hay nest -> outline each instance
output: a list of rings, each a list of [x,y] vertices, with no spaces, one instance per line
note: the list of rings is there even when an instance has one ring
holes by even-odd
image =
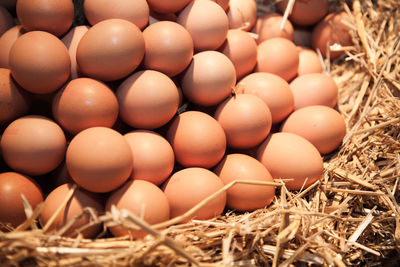
[[[355,0],[340,3],[349,13],[351,8],[354,22],[349,25],[354,41],[354,46],[339,48],[346,50],[346,56],[335,62],[326,62],[325,68],[334,77],[340,88],[338,109],[347,122],[348,132],[341,147],[333,153],[325,157],[325,176],[304,191],[290,192],[281,186],[272,206],[249,213],[237,213],[229,211],[224,215],[209,221],[194,221],[184,224],[176,224],[172,221],[156,226],[150,226],[135,216],[124,211],[114,211],[100,217],[92,216],[93,223],[104,222],[105,227],[118,224],[134,228],[139,227],[151,233],[139,241],[125,238],[105,238],[100,236],[94,240],[78,238],[66,238],[61,236],[68,226],[56,233],[47,233],[47,227],[38,230],[34,222],[40,212],[41,205],[34,212],[27,207],[28,220],[12,232],[0,232],[0,266],[31,266],[100,266],[153,265],[250,266],[327,265],[331,266],[395,264],[400,240],[400,208],[397,201],[399,196],[400,150],[400,42],[399,27],[400,13],[398,0],[363,1]],[[273,1],[261,1],[267,9]]]

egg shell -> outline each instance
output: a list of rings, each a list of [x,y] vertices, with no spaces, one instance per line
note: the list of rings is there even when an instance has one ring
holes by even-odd
[[[61,229],[69,222],[77,216],[81,215],[84,211],[89,208],[93,211],[95,215],[99,216],[104,214],[104,206],[100,196],[94,193],[85,190],[81,188],[77,188],[68,201],[55,218],[55,219],[51,224],[49,228],[50,231],[57,231]],[[63,203],[72,189],[73,184],[67,183],[56,188],[45,198],[44,206],[39,218],[40,222],[43,227],[47,224],[50,219]],[[71,225],[66,232],[62,233],[62,236],[75,237],[80,233],[85,238],[93,238],[101,231],[101,223],[97,223],[85,228],[83,228],[92,221],[90,213],[86,212]]]
[[[290,115],[282,125],[281,132],[290,132],[302,136],[313,144],[321,154],[327,154],[339,147],[346,133],[346,125],[344,120],[340,113],[330,107],[317,105],[315,106],[309,106],[297,110]]]
[[[289,20],[285,20],[284,27],[282,30],[280,28],[283,18],[280,14],[274,13],[268,13],[258,17],[252,31],[258,35],[257,42],[259,44],[266,40],[276,37],[286,38],[287,39],[293,41],[294,37],[294,30],[293,26]]]
[[[179,14],[177,18],[177,22],[186,28],[193,40],[195,50],[197,51],[214,50],[221,46],[226,38],[229,26],[228,18],[224,10],[216,3],[212,1],[196,0],[189,3]]]
[[[119,210],[125,209],[139,217],[149,224],[156,224],[168,220],[170,216],[170,209],[168,199],[161,189],[152,183],[144,180],[130,180],[114,192],[112,192],[107,201],[106,206],[106,211],[111,211],[113,204]],[[111,232],[115,237],[128,235],[133,238],[143,238],[148,232],[115,226],[117,227],[110,227]]]
[[[0,6],[0,36],[11,28],[15,25],[14,20],[12,16],[8,10],[2,6]]]
[[[45,174],[55,169],[61,163],[64,158],[66,147],[66,138],[60,126],[50,119],[42,116],[33,115],[29,115],[17,119],[7,126],[1,138],[0,144],[4,160],[10,167],[18,172],[29,175],[40,175]]]
[[[23,30],[22,26],[18,25],[9,29],[4,33],[0,36],[0,67],[3,68],[10,68],[9,63],[9,55],[11,48],[14,43],[21,35],[25,33],[25,30]]]
[[[257,63],[255,71],[260,72],[269,72],[277,75],[281,77],[287,81],[289,81],[297,75],[297,73],[299,62],[299,54],[297,49],[293,42],[284,38],[279,37],[275,37],[264,41],[258,45],[257,56]]]
[[[166,75],[160,72],[152,70],[143,70],[135,73],[128,77],[118,88],[116,93],[120,109],[120,115],[123,121],[129,125],[136,128],[153,129],[160,127],[170,121],[177,111],[179,103],[179,93],[177,88],[173,81]]]
[[[299,76],[310,73],[322,73],[323,69],[322,66],[321,61],[318,55],[314,50],[304,47],[300,47],[298,46],[299,53],[299,57],[298,76]]]
[[[130,177],[132,169],[132,164],[133,160],[131,151],[128,143],[122,135],[116,131],[105,127],[93,127],[84,130],[77,134],[71,141],[67,149],[66,156],[66,162],[67,168],[73,180],[79,185],[88,191],[97,192],[108,192],[114,190],[120,186]]]
[[[27,176],[14,172],[5,172],[0,174],[0,224],[4,224],[0,227],[0,231],[7,231],[5,224],[14,228],[21,224],[27,219],[21,195],[23,195],[34,210],[43,200],[43,194],[38,184],[34,180]]]
[[[261,98],[267,105],[271,113],[272,123],[277,123],[281,121],[289,115],[293,111],[294,107],[294,99],[293,94],[288,83],[283,79],[275,74],[263,72],[254,72],[244,77],[237,85],[237,93],[253,94]]]
[[[218,50],[227,56],[232,62],[235,68],[236,75],[237,79],[238,79],[251,72],[254,68],[256,64],[257,60],[257,45],[255,40],[248,33],[241,30],[232,29],[228,31],[227,39],[224,43]]]
[[[70,0],[59,0],[55,1],[51,0],[18,0],[16,7],[17,16],[21,24],[25,30],[30,31],[34,30],[45,31],[55,35],[60,36],[67,32],[71,26],[74,18],[74,3]]]
[[[74,135],[83,130],[88,128],[97,126],[112,127],[117,120],[119,108],[117,99],[114,93],[108,86],[101,82],[90,78],[78,78],[71,81],[64,87],[58,91],[53,100],[52,106],[53,116],[65,130]]]
[[[148,24],[149,14],[149,7],[146,0],[121,0],[117,1],[99,0],[84,0],[83,7],[85,16],[91,25],[94,25],[99,22],[108,19],[115,19],[113,18],[123,19],[129,21],[133,23],[141,29],[142,29]]]
[[[223,129],[219,123],[211,116],[205,113],[197,111],[186,111],[176,116],[172,121],[168,129],[166,136],[174,151],[176,161],[183,166],[188,167],[197,167],[210,168],[216,165],[223,157],[226,149],[226,137]]]
[[[309,0],[305,1],[295,1],[291,12],[289,15],[289,19],[294,23],[300,25],[312,25],[316,23],[322,19],[326,15],[328,11],[329,4],[328,0]],[[283,13],[284,13],[289,1],[287,0],[277,1],[277,8]]]
[[[174,167],[175,158],[173,149],[167,140],[163,137],[155,132],[146,130],[136,130],[123,135],[129,144],[133,155],[133,169],[131,177],[133,179],[145,180],[154,183],[155,185],[159,185],[165,181],[170,175]]]
[[[261,143],[268,135],[270,131],[272,123],[271,113],[268,107],[262,99],[257,96],[249,94],[237,94],[237,95],[230,97],[219,105],[214,116],[223,129],[227,138],[227,143],[229,147],[236,148],[251,148]]]
[[[170,208],[170,217],[173,218],[183,214],[217,191],[223,188],[224,184],[218,176],[209,170],[203,168],[191,167],[176,172],[169,178],[164,186],[164,192],[169,202]],[[222,214],[223,211],[226,204],[226,191],[221,194],[203,206],[188,218],[180,222],[183,223],[187,222],[192,219],[203,220],[211,219]]]
[[[144,56],[145,47],[143,35],[139,28],[134,24],[126,20],[120,19],[108,19],[100,22],[91,27],[85,35],[81,39],[78,45],[76,56],[77,61],[80,71],[87,76],[104,81],[111,81],[120,79],[126,77],[138,67]]]
[[[245,31],[249,31],[254,25],[256,21],[257,15],[257,4],[255,0],[229,0],[229,8],[227,11],[229,22],[229,29],[240,29]]]
[[[235,153],[237,154],[228,154],[217,166],[214,171],[220,178],[225,185],[226,185],[236,180],[251,180],[267,182],[273,182],[273,178],[264,165],[256,159],[247,155]],[[271,204],[275,195],[275,186],[255,185],[243,184],[237,183],[227,190],[227,207],[241,211],[251,211],[265,207]]]
[[[294,106],[295,110],[304,107],[314,105],[324,105],[329,107],[333,107],[336,105],[338,97],[338,88],[333,78],[325,74],[321,73],[311,73],[299,76],[290,83],[290,87],[294,96]]]
[[[161,21],[150,25],[143,31],[143,35],[145,42],[145,56],[143,62],[144,68],[160,71],[171,77],[181,73],[188,66],[192,59],[194,51],[193,41],[190,34],[184,27],[177,23],[169,21]]]
[[[324,172],[323,161],[318,150],[306,139],[296,134],[284,132],[279,132],[271,135],[261,144],[257,152],[257,158],[268,170],[274,179],[294,179],[291,181],[286,181],[285,184],[289,190],[298,190],[306,188],[321,178]]]
[[[176,0],[172,1],[158,0],[147,0],[148,3],[151,9],[157,12],[162,13],[172,13],[181,11],[186,5],[192,1],[193,0]]]
[[[231,60],[221,52],[213,51],[203,51],[194,55],[192,61],[182,76],[181,81],[181,86],[183,94],[192,102],[199,105],[208,106],[216,105],[221,102],[227,97],[229,96],[236,82],[236,75],[235,68]]]

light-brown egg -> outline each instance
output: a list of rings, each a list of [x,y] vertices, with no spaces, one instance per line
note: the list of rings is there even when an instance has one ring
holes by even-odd
[[[299,57],[298,76],[310,73],[322,73],[323,69],[322,66],[321,61],[318,55],[314,50],[304,47],[300,47],[298,46],[299,53]]]
[[[90,78],[78,78],[69,82],[65,87],[58,91],[53,100],[52,107],[53,115],[58,122],[65,130],[74,135],[83,130],[88,128],[97,126],[112,127],[117,120],[119,107],[117,99],[113,91],[106,84]]]
[[[312,25],[316,23],[320,20],[327,14],[329,5],[328,0],[308,0],[306,1],[295,1],[291,12],[289,15],[289,19],[294,23],[300,25]],[[289,1],[287,0],[279,1],[278,0],[277,5],[278,9],[283,13],[284,13]]]
[[[186,5],[192,1],[193,0],[176,0],[172,1],[160,0],[147,0],[148,3],[151,9],[157,12],[162,13],[172,13],[181,11]]]
[[[14,43],[21,35],[25,33],[25,30],[23,30],[22,26],[18,25],[11,28],[1,35],[0,40],[0,67],[3,68],[10,68],[9,63],[9,55],[11,48]]]
[[[272,123],[271,113],[268,107],[262,99],[257,96],[249,94],[237,94],[237,95],[230,97],[219,105],[214,116],[223,129],[227,138],[227,145],[233,148],[251,148],[261,143],[268,135],[270,131]]]
[[[14,21],[12,16],[8,10],[2,6],[0,6],[0,36],[15,25]]]
[[[20,22],[24,29],[28,31],[36,30],[49,32],[57,36],[60,36],[67,32],[71,26],[74,18],[74,3],[70,0],[59,0],[55,1],[51,0],[18,0],[17,2],[16,9],[17,15]]]
[[[136,128],[155,129],[165,124],[172,119],[178,109],[179,101],[179,93],[177,88],[173,81],[166,75],[160,72],[152,70],[143,70],[135,73],[128,77],[118,88],[116,93],[120,109],[120,116],[123,121],[129,125]]]
[[[77,63],[81,72],[90,77],[104,81],[111,81],[120,79],[125,77],[135,70],[143,59],[145,48],[143,35],[139,28],[134,24],[126,20],[118,19],[108,19],[100,22],[91,27],[79,42],[76,54]]]
[[[143,62],[144,67],[147,69],[153,69],[162,72],[171,77],[181,73],[189,64],[192,59],[194,50],[193,41],[190,34],[184,27],[177,23],[169,21],[162,21],[150,25],[143,31],[143,35],[145,42],[145,56]]]
[[[297,49],[293,42],[284,38],[279,37],[275,37],[262,42],[258,45],[257,58],[257,64],[255,70],[259,72],[269,72],[277,75],[281,77],[287,81],[289,81],[297,75],[298,66],[299,62],[299,54]]]
[[[132,169],[132,153],[128,143],[122,135],[116,131],[109,128],[101,127],[93,127],[84,130],[77,134],[71,141],[67,149],[66,156],[66,162],[67,168],[73,180],[85,189],[94,192],[108,192],[114,190],[120,186],[130,177]]]
[[[209,168],[215,166],[222,158],[226,149],[226,139],[224,131],[220,124],[212,117],[205,113],[197,111],[186,111],[176,116],[173,120],[168,129],[167,138],[174,150],[176,161],[183,166],[188,167],[200,167]]]
[[[118,189],[110,194],[106,204],[106,210],[111,212],[113,204],[118,210],[124,209],[139,217],[149,224],[156,224],[168,220],[170,217],[170,211],[168,199],[161,189],[155,185],[147,181],[141,180],[130,180]],[[145,236],[148,232],[117,226],[115,227],[109,227],[111,232],[115,237],[128,235],[132,238],[140,238]]]
[[[323,172],[324,172],[323,161],[319,152],[309,141],[302,137],[292,133],[282,132],[271,134],[260,146],[257,153],[257,158],[268,170],[274,179],[294,179],[291,181],[286,181],[285,184],[289,190],[300,190],[301,188],[305,189],[313,183],[322,178]]]
[[[213,1],[195,0],[187,5],[178,15],[177,22],[186,28],[190,34],[193,40],[195,50],[197,51],[214,50],[221,46],[226,38],[229,26],[228,25],[228,18],[223,8]]]
[[[224,157],[224,158],[217,166],[214,171],[220,178],[225,185],[237,180],[250,180],[266,182],[273,182],[273,179],[271,175],[263,164],[254,158],[244,154],[230,154]],[[243,184],[237,183],[227,190],[227,207],[241,211],[250,211],[266,207],[273,201],[275,194],[275,186],[255,185]]]
[[[220,178],[215,174],[209,170],[203,168],[194,167],[181,170],[173,174],[167,181],[164,187],[164,192],[168,199],[170,207],[170,217],[173,218],[183,214],[192,208],[203,200],[222,188],[224,185]],[[226,204],[226,193],[224,192],[203,206],[188,218],[181,222],[186,222],[192,219],[205,220],[210,219],[219,215],[222,213]]]
[[[66,149],[66,139],[61,127],[51,120],[43,116],[29,115],[20,118],[12,122],[5,130],[1,139],[0,144],[4,161],[13,169],[19,172],[29,175],[40,175],[45,174],[55,169],[61,163],[64,158]]]
[[[229,0],[229,8],[227,11],[229,22],[229,29],[241,29],[245,31],[249,31],[254,25],[256,21],[257,15],[257,4],[255,0]]]
[[[293,41],[294,37],[294,30],[292,25],[288,19],[284,24],[284,28],[281,30],[280,28],[283,18],[280,14],[274,13],[267,13],[257,18],[256,22],[251,32],[257,33],[258,37],[256,40],[258,44],[259,44],[266,40],[276,37],[286,38],[287,39]]]

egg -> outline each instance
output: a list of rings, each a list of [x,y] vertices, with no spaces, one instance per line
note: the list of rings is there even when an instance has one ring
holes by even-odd
[[[145,180],[153,183],[156,185],[160,185],[169,177],[173,170],[175,161],[174,152],[168,141],[163,137],[155,132],[147,130],[136,130],[123,135],[129,144],[133,155],[133,169],[131,177],[134,179]]]
[[[11,73],[9,69],[0,68],[0,125],[5,124],[27,113],[29,109],[30,105],[30,101],[28,96],[26,92],[19,86],[15,83],[11,76]]]
[[[195,50],[197,51],[214,50],[221,46],[224,41],[225,41],[229,27],[228,18],[225,12],[220,5],[212,1],[206,0],[194,0],[187,5],[179,14],[177,18],[177,22],[186,28],[193,40]]]
[[[310,73],[299,76],[290,83],[290,87],[294,96],[294,106],[295,110],[304,107],[314,105],[324,105],[329,107],[333,107],[336,105],[338,97],[338,88],[333,78],[325,74],[321,73]]]
[[[346,133],[346,124],[343,117],[335,109],[325,106],[314,105],[302,108],[297,110],[290,115],[282,125],[281,131],[293,133],[303,137],[312,143],[318,150],[322,154],[327,154],[339,147]]]
[[[237,85],[237,93],[253,94],[261,98],[267,105],[271,113],[272,123],[277,123],[281,121],[289,115],[293,111],[294,107],[294,97],[290,87],[288,83],[283,79],[275,74],[263,72],[254,72],[244,77]]]
[[[89,77],[104,81],[111,81],[120,79],[126,77],[138,67],[144,56],[145,47],[143,35],[139,28],[134,24],[126,20],[120,19],[108,19],[100,22],[91,27],[84,35],[81,39],[77,48],[76,57],[79,68],[82,73]]]
[[[160,72],[152,70],[143,70],[135,73],[128,77],[118,88],[116,93],[120,109],[120,116],[123,121],[129,125],[136,128],[153,129],[160,127],[170,121],[177,111],[179,103],[179,93],[177,88],[173,81],[166,75]]]
[[[104,127],[92,127],[79,132],[71,141],[67,149],[66,156],[66,164],[68,171],[75,182],[86,190],[94,192],[108,192],[114,190],[123,184],[131,176],[133,158],[131,150],[128,143],[122,135],[116,131],[112,129]]]
[[[199,105],[208,106],[216,105],[229,96],[236,82],[236,75],[235,68],[231,60],[221,52],[213,51],[204,51],[198,53],[193,56],[193,59],[181,78],[181,85],[183,94],[192,102]]]
[[[56,168],[61,163],[64,158],[66,149],[66,138],[60,126],[50,119],[42,116],[32,115],[28,115],[15,120],[8,125],[3,134],[0,141],[0,145],[4,161],[13,169],[18,172],[29,175],[40,175],[48,173]]]
[[[186,111],[176,116],[172,121],[167,131],[167,139],[170,143],[174,151],[176,161],[184,167],[197,167],[210,168],[216,165],[223,157],[226,149],[226,137],[223,129],[219,123],[214,118],[207,114],[199,111]]]
[[[249,31],[254,25],[256,21],[257,15],[257,4],[255,0],[229,0],[229,8],[227,11],[229,22],[229,29],[241,29],[245,31]]]
[[[276,13],[268,13],[258,17],[252,31],[258,35],[257,42],[259,44],[266,40],[276,37],[286,38],[287,39],[293,41],[294,37],[294,29],[292,25],[289,20],[285,20],[284,27],[282,30],[280,29],[283,18],[284,17]]]
[[[143,31],[143,35],[145,42],[145,56],[143,62],[144,68],[160,71],[171,77],[181,73],[188,66],[192,59],[194,50],[193,41],[190,34],[184,27],[177,23],[169,21],[161,21],[150,25]]]
[[[298,76],[299,76],[310,73],[322,73],[323,69],[322,66],[321,61],[318,55],[314,50],[304,47],[300,47],[298,46],[299,53],[299,57]]]
[[[24,207],[21,195],[25,197],[33,210],[43,201],[43,195],[40,187],[34,180],[27,176],[14,172],[5,172],[0,174],[0,231],[6,231],[7,229],[5,225],[15,228],[26,220],[25,208]]]
[[[15,25],[14,21],[12,16],[8,10],[2,6],[0,6],[0,36]]]
[[[322,157],[316,147],[306,139],[296,134],[285,132],[279,132],[271,135],[261,144],[257,152],[257,158],[268,170],[274,179],[294,179],[284,183],[289,190],[298,190],[306,188],[318,180],[322,178],[324,170]]]
[[[293,42],[284,38],[279,37],[275,37],[262,42],[258,45],[257,56],[257,63],[255,71],[260,72],[269,72],[277,75],[281,77],[287,81],[289,81],[297,75],[298,66],[299,62],[299,54],[297,49]]]
[[[9,63],[9,55],[11,48],[14,43],[21,35],[25,33],[25,32],[22,27],[23,26],[18,25],[11,28],[1,35],[0,36],[0,68],[10,68]]]
[[[62,234],[64,236],[75,237],[80,233],[85,238],[93,238],[101,231],[101,223],[96,223],[88,227],[87,226],[93,219],[89,212],[82,213],[89,208],[95,215],[99,216],[104,214],[104,206],[101,197],[91,192],[89,192],[81,188],[77,188],[69,200],[57,215],[52,223],[50,224],[49,231],[57,231],[63,228],[68,223],[80,215],[73,224],[69,227],[67,231]],[[47,224],[54,214],[60,207],[66,199],[71,190],[73,184],[67,183],[56,188],[45,198],[44,206],[39,218],[42,228]]]
[[[249,94],[238,94],[229,98],[220,104],[217,109],[214,116],[215,118],[224,130],[227,140],[228,146],[234,148],[250,148],[255,146],[262,142],[267,136],[270,131],[272,123],[271,113],[268,107],[262,99],[257,96]]]
[[[97,126],[112,127],[117,120],[119,109],[118,101],[113,91],[108,86],[101,82],[90,78],[77,78],[67,83],[67,85],[57,92],[52,103],[52,112],[54,117],[57,121],[65,130],[74,135],[83,130],[88,128]]]
[[[244,154],[235,153],[227,155],[224,158],[217,166],[214,171],[219,177],[225,185],[237,180],[252,180],[266,182],[273,182],[273,179],[271,175],[264,165],[256,159]],[[251,211],[263,208],[269,205],[273,201],[275,194],[275,186],[241,184],[237,183],[227,190],[227,207],[241,211]]]
[[[124,209],[136,215],[149,224],[156,224],[168,220],[170,217],[170,209],[168,200],[166,196],[160,188],[150,182],[143,180],[130,180],[121,187],[111,193],[107,201],[106,206],[106,211],[112,211],[113,204],[118,210]],[[114,236],[123,236],[128,235],[132,238],[140,238],[145,236],[148,232],[131,229],[119,226],[114,226],[109,229]]]
[[[328,0],[309,0],[305,1],[295,1],[291,12],[289,15],[289,19],[294,23],[300,25],[312,25],[316,23],[320,20],[327,14],[328,10],[329,4]],[[277,8],[283,13],[284,13],[289,1],[290,0],[277,1]]]
[[[164,186],[164,192],[168,200],[170,207],[170,217],[174,218],[185,213],[205,199],[214,193],[223,188],[224,184],[218,176],[209,170],[202,168],[192,167],[183,169],[175,173],[169,178]],[[203,220],[211,219],[222,214],[223,211],[226,204],[226,193],[222,192],[221,194],[203,206],[193,214],[181,222],[187,222],[192,219]]]
[[[178,12],[182,10],[185,6],[193,0],[176,0],[172,1],[158,0],[147,0],[148,3],[151,9],[157,12],[162,13],[169,13]]]
[[[21,24],[25,30],[30,31],[36,30],[48,32],[57,36],[60,36],[67,32],[71,26],[74,18],[74,3],[70,0],[59,0],[55,1],[51,0],[18,0],[16,7],[17,16]]]
[[[238,79],[251,72],[254,68],[256,64],[257,60],[257,45],[255,40],[247,32],[240,30],[232,29],[228,31],[227,39],[224,43],[218,50],[227,56],[232,62],[235,68],[236,75],[237,79]]]
[[[10,50],[9,57],[9,64],[13,78],[27,91],[37,94],[44,94],[53,92],[60,88],[69,78],[71,69],[71,63],[68,51],[64,44],[55,36],[49,33],[41,31],[32,31],[22,35],[15,41]]]

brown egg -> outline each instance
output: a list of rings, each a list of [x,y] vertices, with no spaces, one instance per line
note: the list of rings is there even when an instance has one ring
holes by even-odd
[[[146,130],[136,130],[123,135],[129,144],[133,155],[133,164],[132,179],[136,179],[145,180],[154,183],[155,185],[159,185],[165,181],[170,175],[174,167],[174,160],[175,162],[174,152],[171,146],[165,138],[154,132]]]
[[[257,15],[257,4],[255,0],[229,0],[229,8],[227,11],[229,22],[229,29],[241,29],[245,31],[249,31],[254,25],[256,21]]]
[[[263,72],[256,72],[248,75],[243,78],[237,85],[237,93],[253,94],[261,98],[267,105],[271,113],[272,123],[277,123],[281,121],[289,115],[293,111],[294,107],[294,99],[293,94],[288,83],[283,79],[275,74]]]
[[[177,22],[186,28],[190,34],[193,40],[195,50],[197,51],[214,50],[221,46],[224,41],[225,41],[229,27],[228,18],[224,10],[216,3],[212,1],[199,1],[195,0],[187,5],[178,15]]]
[[[209,168],[215,166],[222,158],[226,149],[226,139],[224,131],[220,124],[212,117],[205,113],[197,111],[186,111],[176,116],[170,125],[167,134],[167,138],[174,150],[176,161],[183,166],[188,167],[200,167]]]
[[[119,210],[125,209],[142,219],[150,225],[160,223],[169,219],[170,217],[170,210],[168,200],[162,190],[155,185],[147,181],[141,180],[130,180],[114,192],[112,192],[107,201],[106,208],[107,211],[111,211],[113,205]],[[147,232],[116,226],[109,229],[114,236],[123,236],[128,235],[133,238],[141,238],[145,236]]]
[[[220,178],[225,185],[237,180],[251,180],[267,182],[273,182],[273,179],[271,175],[263,164],[254,158],[247,155],[237,153],[239,154],[230,154],[224,157],[224,158],[217,166],[214,171]],[[266,207],[273,201],[275,194],[275,186],[240,184],[239,183],[227,190],[227,207],[241,211],[250,211]]]
[[[257,45],[255,40],[248,33],[241,30],[232,29],[228,31],[227,39],[224,43],[218,50],[227,56],[232,62],[235,68],[236,74],[237,79],[238,79],[251,72],[255,66],[257,61]]]
[[[300,25],[312,25],[316,23],[320,20],[327,14],[329,5],[328,0],[308,0],[306,1],[295,1],[292,11],[289,15],[289,19],[294,23]],[[287,0],[277,1],[277,6],[280,11],[284,13],[289,1]]]
[[[101,231],[101,224],[99,223],[94,224],[89,227],[85,227],[92,221],[91,213],[87,212],[89,208],[98,216],[103,215],[104,209],[100,196],[80,188],[78,187],[70,199],[57,215],[49,228],[50,231],[57,231],[63,228],[65,225],[76,217],[80,215],[86,210],[86,213],[75,221],[62,236],[75,237],[80,233],[85,238],[93,238]],[[63,203],[72,188],[72,184],[63,184],[56,188],[46,197],[45,204],[40,216],[40,222],[43,227],[45,226],[56,211]]]
[[[259,44],[266,40],[276,37],[286,38],[287,39],[293,41],[294,37],[294,29],[292,25],[287,19],[282,30],[280,28],[283,18],[284,17],[276,13],[268,13],[258,17],[252,31],[258,35],[257,42]]]
[[[18,25],[11,28],[4,33],[0,38],[0,67],[3,68],[10,68],[9,63],[9,55],[11,48],[14,43],[21,35],[25,33],[25,32],[20,25]]]
[[[20,85],[26,90],[38,94],[44,94],[53,92],[60,88],[69,78],[71,67],[71,63],[68,51],[64,44],[55,36],[49,33],[41,31],[33,31],[22,35],[16,40],[11,48],[9,56],[9,64],[12,75],[19,85]]]
[[[321,61],[318,55],[314,50],[304,47],[299,47],[298,45],[299,57],[298,76],[310,73],[322,73],[323,69],[322,66]]]
[[[268,107],[262,99],[257,96],[249,94],[238,94],[229,98],[219,105],[214,116],[223,129],[227,138],[227,145],[233,148],[251,148],[261,143],[266,138],[270,131],[272,123],[271,113]]]
[[[289,81],[297,75],[298,66],[299,62],[299,54],[297,49],[295,45],[291,41],[284,38],[276,37],[277,38],[272,38],[262,42],[258,47],[257,56],[257,64],[255,70],[259,72],[269,72],[277,75],[281,77],[287,81]]]
[[[147,0],[148,3],[151,9],[157,12],[162,13],[180,12],[186,5],[192,1],[193,0],[176,0],[172,1],[160,0]]]
[[[17,3],[16,10],[19,21],[25,30],[30,31],[37,30],[42,31],[46,31],[55,35],[60,36],[67,32],[71,26],[74,18],[74,3],[70,0],[18,0]]]
[[[0,6],[0,36],[15,25],[14,20],[12,16],[8,10],[2,6]]]
[[[85,0],[83,5],[84,11],[85,16],[91,25],[94,25],[99,22],[103,20],[116,18],[120,19],[124,19],[133,23],[141,29],[142,29],[148,24],[149,14],[149,7],[146,0],[120,0],[117,2],[105,0]]]
[[[67,149],[66,156],[66,162],[67,168],[73,180],[85,189],[94,192],[108,192],[114,190],[120,186],[130,177],[132,169],[132,153],[128,143],[122,135],[116,131],[105,127],[93,127],[84,130],[77,134],[71,141]]]
[[[143,62],[144,67],[162,72],[171,77],[181,73],[189,64],[193,56],[193,41],[190,34],[184,27],[177,23],[169,21],[160,21],[149,26],[143,31],[143,35],[145,42],[145,56]]]
[[[74,135],[83,130],[88,128],[97,126],[112,127],[117,120],[119,107],[117,99],[113,91],[106,84],[90,78],[78,78],[71,81],[55,95],[52,105],[53,116],[65,130]]]
[[[216,51],[204,51],[194,55],[192,61],[187,69],[182,75],[181,84],[183,94],[193,103],[204,106],[211,106],[219,103],[229,96],[236,82],[236,74],[234,65],[228,57],[221,53]]]
[[[282,125],[282,132],[290,132],[302,136],[313,144],[321,154],[326,154],[331,152],[337,148],[341,143],[346,133],[346,125],[344,120],[340,113],[330,107],[317,105],[315,106],[310,106],[299,109],[292,113]]]
[[[13,169],[19,172],[29,175],[40,175],[45,174],[55,169],[61,163],[64,158],[66,149],[66,139],[62,130],[55,122],[43,116],[29,115],[20,118],[14,121],[5,129],[0,142],[3,157],[6,163]]]
[[[178,109],[179,101],[179,92],[173,81],[167,76],[160,72],[152,70],[146,70],[137,72],[128,77],[119,87],[116,92],[120,109],[120,116],[123,121],[129,125],[136,128],[155,129],[165,124],[172,119]]]
[[[73,27],[61,40],[67,48],[70,56],[71,64],[71,74],[70,78],[75,79],[79,77],[79,71],[76,59],[76,53],[78,45],[80,41],[84,34],[88,31],[89,27],[85,25],[81,25],[79,26]]]
[[[262,143],[257,152],[257,159],[262,162],[271,174],[274,179],[292,179],[294,180],[285,182],[286,187],[290,190],[298,190],[306,188],[322,177],[324,171],[323,162],[319,152],[309,141],[302,137],[292,133],[282,132],[271,134],[263,143]]]
[[[293,80],[290,84],[291,89],[294,96],[294,106],[295,110],[304,107],[314,105],[324,105],[332,108],[336,105],[338,97],[338,88],[333,78],[325,74],[321,73],[308,73],[300,76]]]
[[[34,208],[43,201],[42,191],[36,182],[32,179],[24,175],[14,172],[3,172],[5,173],[0,173],[0,231],[6,231],[7,229],[1,226],[3,224],[10,226],[14,228],[21,224],[27,219],[21,195],[25,197],[33,210]]]
[[[15,83],[11,76],[10,70],[8,69],[0,68],[0,125],[7,123],[27,113],[30,106],[30,102],[27,93]]]
[[[90,28],[80,41],[77,48],[76,57],[80,71],[87,76],[104,81],[111,81],[120,79],[127,76],[136,69],[142,60],[144,55],[144,41],[143,36],[139,28],[134,24],[126,20],[118,19],[108,19],[100,22]]]
[[[170,207],[170,217],[173,218],[183,214],[195,206],[203,200],[222,188],[224,185],[220,178],[215,174],[209,170],[203,168],[193,167],[181,170],[173,174],[164,186],[164,192],[168,199]],[[224,192],[209,202],[197,211],[192,216],[181,222],[186,222],[192,219],[203,220],[211,219],[219,215],[223,212],[226,202],[226,193]]]

